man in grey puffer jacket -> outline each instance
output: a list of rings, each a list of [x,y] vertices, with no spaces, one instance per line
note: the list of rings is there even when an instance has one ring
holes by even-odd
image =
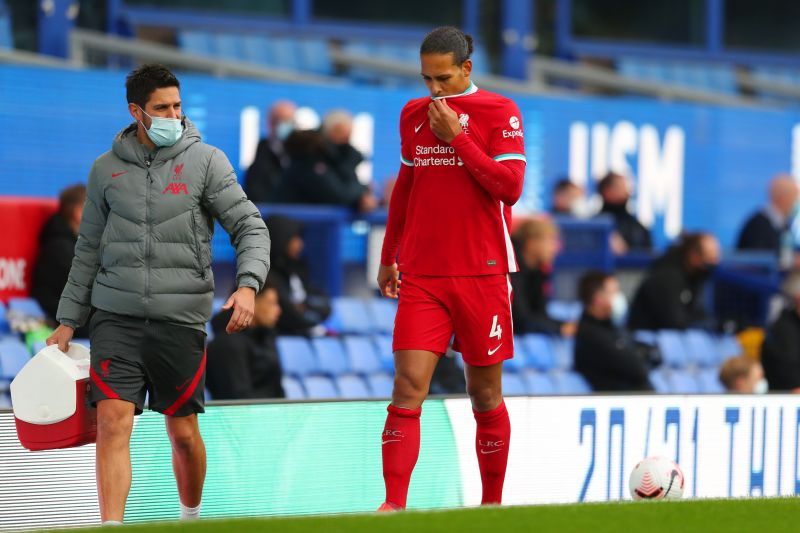
[[[210,246],[215,218],[230,235],[237,254],[237,289],[223,307],[235,309],[226,331],[232,333],[247,328],[253,316],[255,294],[265,282],[269,268],[269,235],[257,208],[246,198],[224,153],[201,142],[197,129],[182,115],[178,79],[161,65],[145,65],[132,72],[126,80],[128,108],[135,121],[115,137],[112,150],[96,159],[89,176],[88,191],[71,270],[56,314],[60,325],[47,341],[66,351],[75,328],[84,324],[93,306],[91,344],[90,399],[97,407],[97,478],[101,518],[104,523],[121,522],[131,482],[129,445],[134,415],[142,412],[145,396],[149,392],[149,408],[165,414],[183,518],[198,517],[206,467],[205,448],[198,429],[197,414],[204,411],[205,350],[205,324],[210,318],[214,287]]]

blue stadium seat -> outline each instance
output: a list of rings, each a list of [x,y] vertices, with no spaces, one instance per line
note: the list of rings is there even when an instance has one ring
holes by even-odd
[[[0,394],[0,409],[8,409],[12,407],[10,396],[6,394]]]
[[[361,299],[348,297],[339,297],[333,299],[332,306],[334,315],[342,332],[350,334],[367,334],[372,333],[372,321],[367,308],[365,301]]]
[[[5,48],[10,49],[14,48],[13,35],[11,25],[10,13],[4,2],[0,1],[0,48]]]
[[[268,66],[272,66],[270,59],[270,54],[268,38],[260,35],[244,35],[241,40],[242,50],[242,59],[247,62],[260,64]]]
[[[579,319],[582,312],[582,307],[581,303],[577,301],[561,300],[552,300],[547,303],[547,314],[554,319],[566,322],[576,321]]]
[[[321,372],[334,376],[349,372],[349,366],[343,345],[338,338],[326,337],[321,338],[314,338],[311,342],[317,356],[318,367]]]
[[[6,315],[7,313],[7,308],[4,302],[0,302],[0,335],[2,335],[10,332],[10,326]]]
[[[709,367],[716,364],[718,357],[718,348],[713,338],[708,332],[700,330],[689,330],[684,333],[684,343],[692,361],[703,367]]]
[[[725,392],[725,388],[719,379],[719,368],[708,368],[700,371],[697,376],[700,392],[707,394],[721,394]]]
[[[391,398],[393,387],[393,378],[390,374],[383,372],[378,372],[367,376],[367,380],[371,393],[372,397],[383,398]]]
[[[15,298],[10,298],[8,302],[8,310],[17,313],[36,318],[45,318],[45,314],[37,301],[34,298],[19,297]]]
[[[502,387],[504,395],[524,395],[526,392],[525,384],[520,375],[506,372],[503,372],[502,379]]]
[[[392,346],[392,337],[388,335],[375,335],[373,338],[381,364],[384,369],[392,372],[394,368],[394,360]]]
[[[394,300],[386,298],[373,298],[367,302],[368,311],[372,319],[373,328],[376,332],[386,334],[392,334],[394,327],[394,321],[396,313],[397,305]]]
[[[307,338],[301,337],[283,336],[278,338],[276,342],[283,371],[287,374],[297,376],[304,376],[318,371],[318,365],[311,346]]]
[[[241,60],[244,53],[242,40],[240,36],[235,34],[221,33],[212,35],[212,48],[214,55],[234,60]]]
[[[208,32],[196,30],[180,30],[177,35],[179,47],[185,52],[203,55],[213,55],[213,48],[212,37]]]
[[[651,345],[656,346],[658,343],[658,333],[654,331],[644,330],[635,331],[633,335],[635,340],[642,343]]]
[[[718,362],[720,363],[730,357],[735,357],[743,354],[743,349],[737,338],[733,335],[723,335],[718,338],[717,344]]]
[[[278,36],[269,36],[266,41],[266,54],[269,61],[269,65],[275,68],[287,70],[300,70],[301,66],[298,59],[298,44],[296,39]]]
[[[635,57],[625,57],[617,60],[617,71],[624,76],[654,82],[664,82],[679,85],[692,87],[703,90],[733,94],[738,93],[738,86],[734,67],[730,64],[711,63],[691,61],[670,61],[647,59]]]
[[[363,378],[354,374],[339,375],[335,380],[341,398],[352,399],[361,399],[371,397],[370,392]]]
[[[323,39],[312,39],[308,38],[297,41],[297,54],[300,66],[302,70],[316,74],[325,75],[331,75],[333,72],[333,63],[331,59],[330,48],[329,43]]]
[[[681,333],[677,331],[663,330],[658,333],[658,346],[662,355],[664,364],[669,367],[678,368],[685,367],[689,362]]]
[[[556,394],[572,395],[591,394],[592,388],[581,374],[573,371],[556,371],[551,374],[551,379],[554,385]]]
[[[528,369],[521,374],[525,384],[526,393],[533,395],[551,395],[556,394],[556,390],[554,384],[549,375],[532,369]]]
[[[526,334],[523,338],[527,354],[528,366],[541,371],[547,371],[552,370],[555,366],[555,356],[551,340],[548,336],[539,334]]]
[[[12,380],[22,368],[30,359],[30,353],[26,345],[18,339],[11,337],[7,337],[0,340],[0,379]]]
[[[672,391],[670,383],[667,379],[663,370],[664,369],[657,369],[650,372],[649,378],[652,385],[655,391],[659,393],[666,394],[671,393]]]
[[[348,359],[350,371],[361,374],[368,374],[379,371],[383,368],[374,344],[369,337],[357,336],[348,336],[344,338],[344,344]]]
[[[574,359],[575,341],[574,337],[554,337],[552,341],[555,357],[555,368],[561,370],[567,371],[572,369],[574,365]]]
[[[204,401],[208,402],[213,400],[213,398],[210,392],[207,388],[204,388]]]
[[[329,377],[323,376],[308,376],[303,379],[304,387],[307,393],[307,398],[312,399],[323,399],[338,398],[339,396],[338,392],[333,382]]]
[[[46,347],[46,341],[42,340],[43,341],[37,341],[33,343],[31,347],[32,349],[32,355],[35,355],[40,351]]]
[[[693,373],[685,370],[674,370],[670,372],[669,379],[671,386],[671,392],[679,394],[696,394],[700,392],[700,387],[698,381]]]
[[[288,376],[284,376],[281,380],[285,395],[286,398],[290,400],[298,400],[306,398],[305,392],[301,383],[295,378]]]
[[[504,369],[515,372],[520,372],[527,367],[527,350],[522,336],[514,336],[514,356],[512,359],[504,361]]]

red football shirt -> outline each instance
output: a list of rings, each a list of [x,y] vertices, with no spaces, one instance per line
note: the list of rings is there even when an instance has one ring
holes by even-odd
[[[482,90],[472,84],[463,94],[446,97],[446,104],[458,114],[463,133],[449,144],[438,139],[430,129],[428,115],[429,97],[412,100],[403,109],[400,122],[402,168],[391,203],[382,257],[383,264],[392,264],[397,253],[399,270],[410,274],[440,276],[467,276],[508,273],[518,270],[509,233],[511,222],[511,205],[520,198],[524,169],[524,136],[519,109],[513,101],[497,94]],[[471,172],[460,156],[474,165]]]

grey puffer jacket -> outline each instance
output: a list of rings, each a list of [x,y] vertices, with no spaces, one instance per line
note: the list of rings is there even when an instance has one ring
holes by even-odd
[[[175,145],[151,152],[137,140],[135,123],[124,129],[114,138],[113,149],[96,159],[89,176],[88,192],[70,273],[58,306],[57,319],[61,324],[76,327],[83,325],[92,306],[113,313],[188,325],[201,329],[210,318],[214,288],[210,243],[216,218],[231,237],[237,256],[237,287],[251,287],[258,291],[265,281],[269,268],[270,237],[258,210],[248,199],[238,183],[232,166],[221,151],[201,142],[199,133],[189,120],[184,118],[184,134]]]

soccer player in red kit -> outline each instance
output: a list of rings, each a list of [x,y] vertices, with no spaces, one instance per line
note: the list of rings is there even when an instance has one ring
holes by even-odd
[[[502,361],[513,357],[510,272],[518,271],[509,234],[511,207],[521,196],[525,166],[523,129],[519,110],[512,100],[480,89],[470,81],[472,38],[456,28],[441,26],[426,36],[420,48],[421,73],[431,96],[408,101],[400,115],[401,168],[390,203],[378,282],[384,296],[400,299],[394,328],[395,381],[382,440],[383,471],[387,497],[379,510],[405,509],[411,474],[419,455],[421,410],[436,365],[454,336],[453,348],[464,356],[467,387],[477,424],[476,449],[483,487],[482,504],[501,503],[510,436],[510,423],[501,392]]]

